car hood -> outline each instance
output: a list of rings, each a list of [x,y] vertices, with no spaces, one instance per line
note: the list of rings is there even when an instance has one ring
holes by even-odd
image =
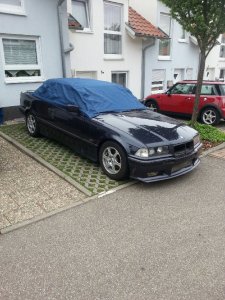
[[[97,121],[102,123],[106,126],[112,127],[117,131],[121,131],[132,136],[141,142],[146,145],[154,143],[173,144],[182,143],[189,141],[198,133],[196,131],[183,123],[177,121],[173,119],[151,111],[152,110],[140,110],[120,113],[102,114],[95,118]]]

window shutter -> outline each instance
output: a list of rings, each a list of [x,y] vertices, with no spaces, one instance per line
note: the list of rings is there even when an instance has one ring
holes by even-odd
[[[5,64],[8,65],[14,65],[19,64],[21,65],[26,64],[33,65],[38,64],[37,60],[36,43],[36,42],[31,40],[13,39],[3,39],[3,46],[5,58]]]
[[[157,69],[159,70],[153,70],[152,73],[152,82],[164,81],[165,79],[165,70]]]

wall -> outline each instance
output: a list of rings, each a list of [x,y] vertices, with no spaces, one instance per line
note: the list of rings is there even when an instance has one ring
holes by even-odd
[[[58,0],[25,0],[25,8],[26,16],[0,13],[0,35],[5,34],[10,34],[34,36],[40,37],[41,47],[41,54],[43,73],[43,80],[54,77],[62,77],[62,68],[58,21],[57,8]],[[5,83],[4,71],[2,64],[2,56],[0,56],[0,107],[10,107],[19,105],[20,93],[21,91],[32,90],[36,89],[42,82],[30,83]]]
[[[218,80],[219,79],[220,71],[221,69],[225,69],[225,59],[219,57],[220,53],[220,45],[216,45],[211,51],[207,58],[206,63],[204,78],[204,79],[215,80],[215,79]],[[220,41],[221,41],[221,36],[217,39]]]
[[[199,51],[197,46],[189,40],[190,35],[187,32],[185,41],[180,39],[182,31],[182,27],[174,20],[172,20],[171,29],[171,53],[170,60],[159,60],[158,56],[159,46],[159,40],[156,41],[155,47],[149,49],[146,55],[147,56],[146,61],[147,61],[146,70],[146,76],[145,95],[151,94],[152,70],[159,69],[165,69],[166,75],[164,85],[164,90],[166,90],[168,81],[175,83],[176,81],[174,77],[175,69],[181,70],[183,73],[182,79],[190,79],[187,76],[187,69],[193,69],[192,77],[191,79],[196,79],[197,75],[199,56]],[[158,1],[158,5],[156,13],[157,15],[157,25],[159,28],[160,12],[169,13],[169,10],[162,2]]]
[[[104,36],[103,32],[104,28],[104,14],[103,1],[95,0],[91,1],[91,12],[92,28],[91,32],[86,32],[70,30],[70,39],[76,48],[71,53],[71,60],[72,72],[75,77],[75,72],[88,71],[96,72],[96,79],[102,80],[111,81],[111,72],[128,71],[128,86],[135,95],[136,97],[140,98],[141,88],[141,39],[132,39],[125,30],[125,24],[128,20],[128,0],[119,0],[114,2],[123,4],[123,23],[122,35],[123,41],[122,46],[123,48],[122,53],[122,57],[120,60],[116,59],[111,59],[104,58]]]

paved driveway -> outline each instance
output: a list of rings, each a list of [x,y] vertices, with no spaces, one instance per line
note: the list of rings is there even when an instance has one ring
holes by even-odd
[[[224,185],[225,171],[225,160],[218,159],[213,157],[204,157],[198,169],[187,175],[170,181],[146,185],[138,184],[101,198],[92,201],[60,214],[7,234],[0,237],[0,250],[1,254],[0,267],[0,299],[20,300],[29,299],[58,299],[89,300],[98,299],[133,300],[152,299],[179,300],[183,299],[198,300],[225,300],[224,270],[225,266],[225,257],[224,253],[225,245],[225,189]]]

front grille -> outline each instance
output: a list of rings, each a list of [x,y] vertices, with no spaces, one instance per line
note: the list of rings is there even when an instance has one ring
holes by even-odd
[[[175,157],[184,156],[190,153],[194,150],[194,146],[193,141],[189,141],[191,142],[181,144],[174,146],[173,152]]]

